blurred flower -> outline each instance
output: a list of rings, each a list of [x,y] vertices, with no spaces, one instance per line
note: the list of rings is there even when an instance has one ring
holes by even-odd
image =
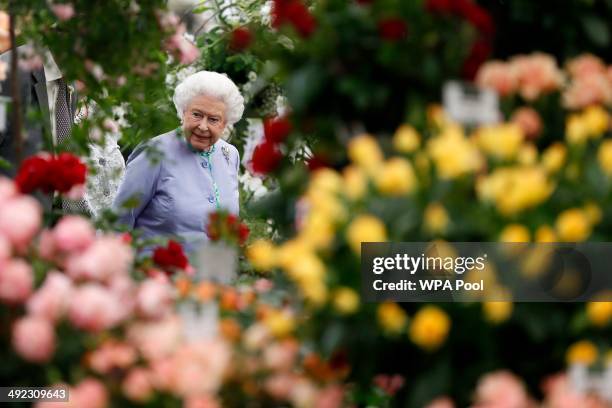
[[[579,56],[568,61],[566,65],[567,66],[567,70],[571,75],[575,77],[579,77],[597,74],[605,74],[606,70],[606,66],[603,61],[599,58],[591,54],[587,53]]]
[[[348,287],[340,287],[334,291],[332,301],[335,310],[344,315],[351,314],[357,311],[359,307],[360,302],[359,295],[352,289]]]
[[[123,381],[121,387],[124,395],[132,401],[141,403],[146,402],[153,396],[154,390],[150,375],[148,371],[142,368],[135,368],[130,370]]]
[[[377,374],[373,379],[374,384],[388,395],[393,396],[404,386],[405,382],[404,377],[398,374],[391,375],[381,374]]]
[[[28,299],[26,307],[29,314],[46,318],[52,322],[58,321],[67,311],[72,293],[74,289],[71,280],[65,274],[56,271],[52,271],[47,274],[42,286]]]
[[[498,324],[503,322],[507,320],[512,314],[513,308],[513,302],[497,301],[492,301],[490,302],[483,302],[483,310],[486,320],[494,324]]]
[[[301,378],[296,381],[290,393],[290,400],[293,406],[300,407],[310,407],[314,406],[317,395],[317,390],[314,384],[310,381],[304,378]]]
[[[286,23],[291,23],[299,34],[304,38],[310,37],[316,28],[316,21],[307,8],[300,0],[273,0],[272,11],[272,26],[277,28]]]
[[[263,321],[263,323],[275,337],[282,337],[286,336],[292,332],[295,328],[295,321],[294,317],[290,311],[284,310],[271,310],[266,316]]]
[[[531,406],[525,386],[515,375],[507,371],[496,371],[482,377],[478,382],[476,391],[474,408],[526,408]]]
[[[538,151],[536,147],[531,143],[524,143],[520,148],[518,152],[517,159],[518,163],[524,166],[530,166],[536,164],[538,157]]]
[[[552,92],[558,90],[562,83],[563,79],[562,74],[552,56],[542,53],[535,52],[529,55],[520,55],[513,58],[510,62],[517,75],[519,92],[525,100],[530,101],[537,99],[540,95]]]
[[[349,245],[356,254],[361,254],[361,242],[383,242],[387,241],[387,235],[385,226],[381,220],[372,215],[367,214],[363,214],[356,217],[349,225],[346,232],[346,238]]]
[[[68,193],[73,187],[85,184],[87,171],[87,166],[76,156],[70,153],[63,152],[50,160],[49,176],[54,189],[61,193]]]
[[[545,394],[544,406],[552,408],[575,408],[579,407],[590,408],[606,408],[610,406],[595,395],[585,393],[578,391],[566,374],[558,374],[548,378],[544,383],[542,387]]]
[[[251,31],[246,27],[238,27],[231,31],[230,38],[230,47],[231,49],[239,52],[245,50],[251,45],[253,38]]]
[[[409,336],[414,343],[426,350],[431,351],[437,349],[445,340],[450,330],[451,322],[447,314],[441,309],[435,306],[424,306],[415,315],[410,325],[409,332]]]
[[[170,313],[173,305],[174,296],[170,285],[153,279],[148,279],[140,284],[136,297],[136,307],[138,312],[145,318],[159,319],[165,315]]]
[[[517,154],[523,142],[524,136],[522,129],[518,125],[510,123],[511,124],[505,124],[481,127],[476,133],[475,137],[478,144],[484,152],[496,158],[508,160],[514,158]]]
[[[566,353],[566,360],[568,364],[580,364],[588,366],[592,364],[597,360],[598,356],[598,351],[596,346],[591,342],[587,340],[581,340],[571,345],[568,349]]]
[[[405,311],[396,303],[387,301],[380,304],[377,310],[377,317],[379,325],[383,328],[384,331],[390,334],[397,334],[403,331],[408,319]]]
[[[516,73],[511,64],[508,64],[501,61],[489,61],[480,67],[476,76],[476,83],[480,86],[494,89],[501,97],[504,97],[514,93],[517,89],[518,83],[518,79]]]
[[[453,125],[447,127],[441,134],[429,140],[427,146],[427,150],[434,162],[439,175],[443,179],[453,179],[480,169],[483,163],[482,158],[477,148],[469,141],[464,136],[462,129],[457,126]]]
[[[442,204],[435,202],[431,202],[425,209],[423,216],[423,223],[425,230],[432,234],[436,235],[445,233],[450,222],[450,219],[448,213]]]
[[[565,163],[567,154],[567,149],[564,144],[559,142],[555,142],[546,149],[542,154],[541,160],[542,164],[549,174],[553,174],[559,171]]]
[[[276,371],[285,371],[289,372],[293,367],[299,351],[299,343],[294,339],[288,338],[279,342],[275,342],[269,345],[264,349],[263,356],[263,360],[266,368]]]
[[[448,397],[439,397],[429,403],[425,408],[455,408],[455,405],[452,400]]]
[[[513,112],[511,119],[511,122],[517,124],[522,130],[528,140],[532,140],[537,138],[541,134],[543,125],[540,115],[538,113],[535,109],[528,107],[522,107]]]
[[[128,325],[126,337],[128,341],[138,349],[145,359],[150,360],[158,360],[168,356],[177,348],[182,338],[182,323],[177,316],[171,315],[162,320],[146,322],[139,321]]]
[[[27,196],[18,196],[2,203],[0,209],[0,234],[4,235],[14,247],[21,249],[25,249],[40,228],[42,220],[42,210],[40,204],[34,198]]]
[[[612,104],[612,81],[603,74],[590,74],[574,78],[568,87],[564,91],[562,97],[563,106],[569,109],[581,109],[591,105],[608,104]]]
[[[406,23],[403,19],[395,17],[388,17],[378,21],[378,30],[380,37],[384,40],[391,42],[396,42],[401,40],[407,36],[408,27]]]
[[[77,386],[70,390],[69,394],[70,396],[70,402],[74,404],[74,406],[86,406],[89,408],[105,408],[108,406],[109,398],[108,393],[103,383],[96,379],[89,377],[80,382]]]
[[[524,226],[520,224],[510,224],[505,227],[500,234],[499,241],[502,242],[530,242],[530,233],[528,229]]]
[[[591,137],[599,137],[609,129],[610,121],[610,116],[606,110],[602,107],[598,105],[594,105],[586,108],[582,114],[585,124]]]
[[[9,30],[10,22],[10,18],[8,13],[4,11],[0,11],[0,53],[5,51],[11,46],[10,39]]]
[[[363,170],[358,167],[354,165],[349,165],[344,168],[343,173],[343,185],[344,191],[348,198],[352,200],[358,200],[362,198],[365,194],[368,186],[368,181],[366,176]]]
[[[95,231],[90,221],[82,216],[71,215],[67,215],[61,218],[53,230],[54,246],[58,250],[66,252],[81,251],[85,249],[94,241]]]
[[[400,153],[411,153],[415,151],[419,148],[421,138],[417,131],[412,126],[407,124],[402,124],[396,131],[393,137],[393,146],[396,151]]]
[[[248,259],[255,268],[260,271],[269,271],[276,266],[276,258],[275,247],[269,240],[259,239],[248,246],[246,253]]]
[[[125,305],[121,303],[117,296],[113,292],[98,284],[89,283],[81,286],[76,290],[70,301],[68,316],[71,323],[76,327],[87,331],[96,332],[111,328],[121,321],[129,312]]]
[[[185,37],[185,28],[184,24],[180,24],[177,28],[175,33],[166,40],[165,45],[165,49],[177,57],[180,63],[185,65],[193,63],[200,55],[200,51],[194,44]]]
[[[535,235],[535,242],[542,243],[553,243],[558,241],[557,236],[554,229],[548,225],[544,225],[537,228]]]
[[[555,223],[555,227],[559,240],[566,242],[578,242],[586,240],[591,234],[592,226],[583,210],[577,208],[573,208],[564,211],[559,215]]]
[[[601,144],[598,151],[597,156],[598,161],[600,166],[604,172],[608,176],[612,176],[612,140],[604,140]]]
[[[23,358],[28,361],[36,363],[44,363],[48,361],[52,358],[55,348],[56,339],[53,325],[47,320],[39,317],[31,316],[26,316],[16,321],[13,327],[12,340],[12,344],[16,352]]]
[[[292,130],[292,125],[288,118],[281,116],[282,117],[269,118],[265,119],[263,123],[264,129],[264,136],[268,142],[275,143],[282,143],[288,137]]]
[[[341,385],[329,385],[322,389],[317,396],[315,404],[316,408],[338,408],[342,407],[345,391]]]
[[[276,144],[269,141],[265,141],[256,146],[250,164],[254,173],[265,175],[276,170],[278,167],[283,156]]]
[[[374,179],[377,188],[382,194],[395,196],[402,195],[415,191],[417,181],[411,163],[404,158],[394,157],[384,162],[375,174]]]
[[[485,37],[480,37],[474,41],[466,58],[461,69],[462,75],[466,80],[473,81],[477,74],[478,70],[491,54],[492,50],[491,40]]]
[[[59,4],[55,4],[51,3],[50,7],[52,11],[60,21],[66,21],[72,18],[75,14],[74,6],[70,3]]]
[[[375,138],[368,134],[362,134],[362,135],[352,138],[347,147],[348,155],[352,162],[364,170],[368,175],[375,175],[376,171],[383,161],[383,155]]]
[[[600,223],[603,217],[603,212],[599,205],[591,201],[586,203],[582,208],[589,222],[593,225]]]
[[[596,301],[587,303],[586,308],[586,313],[588,318],[592,324],[598,327],[605,327],[612,319],[612,302],[604,301]]]
[[[120,236],[104,236],[95,240],[83,253],[73,255],[67,260],[66,269],[66,273],[75,280],[81,279],[102,281],[105,282],[115,276],[126,275],[133,260],[134,255],[130,246],[123,242]]]
[[[188,265],[188,260],[180,243],[173,240],[169,240],[166,247],[157,247],[154,251],[153,256],[153,260],[158,266],[171,273],[175,268],[180,269],[185,269]]]
[[[33,272],[31,267],[28,263],[21,259],[12,259],[0,265],[0,302],[8,304],[20,304],[25,303],[32,291],[34,282]]]
[[[135,349],[130,345],[126,343],[113,340],[108,340],[88,355],[88,366],[94,371],[100,374],[109,374],[112,370],[119,369],[126,369],[133,365],[138,360],[138,355]]]

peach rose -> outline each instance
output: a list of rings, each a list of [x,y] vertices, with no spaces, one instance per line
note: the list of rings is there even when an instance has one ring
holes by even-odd
[[[115,369],[126,369],[135,363],[138,357],[136,350],[130,344],[118,342],[113,340],[110,340],[105,342],[97,349],[90,354],[88,360],[89,365],[93,371],[102,374],[106,374]]]
[[[42,317],[54,322],[60,319],[65,314],[68,309],[70,299],[74,289],[71,281],[67,276],[60,272],[52,271],[47,276],[43,284],[30,298],[27,303],[26,308],[30,314]]]
[[[27,316],[18,320],[13,326],[12,341],[13,346],[17,353],[23,358],[28,361],[38,363],[43,363],[50,360],[55,350],[55,335],[53,325],[46,319],[33,316]]]
[[[581,394],[574,390],[571,385],[566,374],[557,374],[547,379],[543,384],[543,388],[545,395],[544,406],[548,408],[573,408],[577,407],[584,408],[605,408],[609,406],[603,401],[593,396]]]
[[[274,343],[264,349],[264,355],[263,357],[266,367],[273,370],[284,371],[289,370],[293,367],[299,348],[297,341],[290,339],[280,342]]]
[[[479,380],[476,391],[475,402],[474,408],[525,408],[531,406],[524,384],[514,375],[507,371],[498,371],[486,375]]]
[[[81,251],[87,248],[94,241],[95,231],[90,221],[84,217],[72,215],[68,215],[63,217],[57,224],[53,230],[53,237],[55,241],[55,247],[61,251],[68,252]]]
[[[542,121],[537,111],[532,108],[528,107],[521,107],[514,112],[511,118],[511,122],[517,124],[523,131],[527,139],[532,140],[537,138],[541,134],[542,130]]]
[[[157,360],[170,355],[178,346],[180,342],[182,333],[182,327],[180,319],[174,314],[160,321],[150,322],[139,322],[129,325],[127,332],[127,338],[130,343],[135,346],[144,357],[150,360]]]
[[[425,408],[455,408],[455,405],[452,400],[448,397],[438,397],[429,403]]]
[[[73,5],[69,3],[64,4],[51,4],[50,7],[52,11],[60,21],[66,21],[70,19],[75,15],[75,11]]]
[[[192,396],[187,398],[184,402],[184,408],[221,408],[221,406],[217,400],[213,397],[208,395],[200,395],[196,396]]]
[[[531,101],[537,99],[540,95],[552,92],[559,89],[563,81],[563,77],[553,57],[549,55],[541,53],[534,53],[530,55],[521,55],[513,58],[510,62],[515,70],[517,75],[519,92],[524,99]]]
[[[106,236],[98,239],[93,243],[83,252],[68,259],[66,269],[69,276],[76,280],[93,280],[105,282],[115,275],[126,275],[133,260],[133,253],[131,248],[123,242],[120,237],[110,236]]]
[[[6,262],[0,266],[0,301],[10,304],[21,304],[25,302],[32,292],[34,279],[32,269],[30,265],[21,259],[14,259]]]
[[[137,310],[143,317],[157,319],[162,317],[170,312],[173,304],[173,294],[172,287],[167,284],[154,279],[148,279],[139,286],[136,300]]]
[[[264,388],[269,395],[278,400],[287,400],[294,385],[296,381],[295,374],[285,373],[270,375],[265,381]]]
[[[91,378],[87,378],[79,383],[70,393],[70,399],[72,400],[76,407],[99,408],[107,408],[109,401],[108,393],[103,383],[96,379]]]
[[[330,385],[320,391],[316,399],[315,407],[320,408],[337,408],[341,407],[344,397],[344,389],[339,385]]]
[[[512,66],[501,61],[491,61],[484,64],[479,70],[476,77],[476,83],[480,86],[494,89],[502,97],[510,95],[516,91],[518,83],[516,73]]]
[[[563,105],[569,109],[581,109],[594,104],[608,104],[612,103],[612,82],[608,80],[605,75],[597,75],[583,76],[575,79],[564,92],[562,96]]]
[[[114,293],[101,285],[89,283],[78,288],[70,301],[68,316],[71,323],[76,327],[87,331],[96,332],[111,328],[117,324],[129,313],[120,302]]]
[[[605,74],[606,72],[606,66],[603,61],[599,58],[591,54],[583,54],[567,62],[567,70],[572,76],[577,77],[583,77],[585,76]]]

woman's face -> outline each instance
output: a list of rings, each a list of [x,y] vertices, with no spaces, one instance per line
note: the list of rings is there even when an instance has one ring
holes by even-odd
[[[201,95],[193,98],[185,111],[183,115],[183,130],[186,138],[190,143],[192,147],[198,150],[204,150],[210,148],[219,138],[224,130],[226,125],[225,112],[225,104],[217,98]]]

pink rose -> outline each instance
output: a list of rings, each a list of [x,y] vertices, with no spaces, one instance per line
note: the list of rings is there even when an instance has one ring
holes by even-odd
[[[587,395],[577,392],[572,386],[565,374],[557,374],[547,379],[543,384],[543,388],[545,395],[544,405],[548,408],[573,408],[577,407],[584,408],[603,408],[610,407],[604,401],[592,395]]]
[[[70,321],[75,327],[92,332],[96,332],[113,327],[123,319],[129,313],[120,302],[114,293],[102,286],[97,284],[89,283],[78,288],[70,301],[68,316]]]
[[[539,114],[533,108],[527,107],[523,107],[516,110],[512,115],[511,122],[516,123],[523,131],[527,139],[533,140],[537,138],[541,134],[542,128],[542,121]]]
[[[341,386],[337,385],[330,385],[325,388],[321,391],[317,397],[315,405],[318,408],[337,408],[341,407],[344,397],[344,390]]]
[[[279,371],[287,371],[292,368],[299,350],[299,346],[297,342],[289,339],[281,342],[273,343],[265,349],[263,358],[266,366],[268,368]]]
[[[38,363],[43,363],[49,361],[53,354],[55,347],[55,335],[53,326],[48,320],[33,316],[28,316],[18,320],[13,326],[12,341],[13,346],[17,353],[23,358],[28,361]]]
[[[516,91],[518,83],[516,73],[511,65],[500,61],[491,61],[484,64],[479,70],[476,77],[476,82],[479,86],[494,89],[502,97],[504,97],[512,94]]]
[[[166,42],[166,49],[177,57],[181,64],[189,64],[195,61],[199,57],[200,53],[199,49],[191,42],[184,37],[185,30],[185,26],[182,24],[177,27],[176,31]]]
[[[559,89],[563,81],[563,77],[553,57],[549,55],[541,53],[534,53],[530,55],[520,55],[513,58],[510,62],[517,75],[519,91],[522,97],[528,101],[532,101],[538,98],[539,96]]]
[[[126,275],[133,260],[133,253],[131,247],[122,242],[119,237],[105,236],[94,241],[83,253],[72,256],[68,259],[66,269],[69,276],[76,280],[93,280],[105,282],[115,275]]]
[[[54,236],[52,230],[44,229],[39,236],[38,249],[38,253],[40,257],[46,260],[52,261],[54,259],[56,251],[56,245]]]
[[[107,374],[114,369],[126,369],[135,363],[138,356],[136,350],[129,344],[111,340],[107,340],[100,347],[92,352],[89,356],[88,362],[93,371],[102,374]]]
[[[138,290],[136,301],[136,306],[138,311],[143,317],[155,319],[162,317],[170,312],[173,304],[173,293],[172,289],[168,284],[152,279],[148,279],[141,284]]]
[[[287,400],[294,385],[296,381],[295,375],[288,373],[281,373],[269,376],[266,380],[264,384],[264,388],[269,395],[278,400]]]
[[[31,296],[26,305],[29,314],[45,318],[52,322],[56,322],[66,313],[73,290],[72,281],[62,273],[55,271],[48,274],[42,286]]]
[[[255,281],[254,285],[254,289],[259,293],[265,293],[269,291],[273,288],[273,282],[269,279],[264,278],[260,278]]]
[[[136,402],[147,402],[152,396],[154,391],[152,382],[148,371],[142,368],[133,368],[127,375],[122,384],[122,390],[124,395],[129,399]]]
[[[603,61],[599,58],[591,54],[583,54],[578,57],[571,60],[567,64],[567,69],[570,74],[575,77],[583,77],[585,76],[605,74],[606,72],[606,66]]]
[[[0,301],[9,304],[20,304],[25,302],[32,292],[33,286],[33,274],[31,266],[21,259],[12,259],[0,266]]]
[[[305,378],[302,378],[297,380],[295,384],[290,393],[290,400],[293,404],[293,405],[302,407],[303,406],[307,407],[314,406],[314,403],[317,397],[317,389],[313,383]]]
[[[603,74],[595,75],[583,76],[575,79],[565,91],[562,96],[563,100],[563,104],[566,108],[573,109],[581,109],[596,104],[608,104],[612,103],[612,83]]]
[[[2,235],[0,235],[0,264],[4,261],[8,260],[10,258],[12,251],[10,243],[7,238],[6,238]]]
[[[83,182],[83,184],[76,184],[72,186],[68,192],[64,195],[67,199],[72,200],[79,200],[83,198],[86,192],[86,186]]]
[[[475,403],[474,407],[483,408],[523,408],[531,406],[524,384],[518,378],[508,371],[498,371],[486,375],[479,380],[476,391]]]
[[[17,194],[17,188],[12,180],[2,176],[0,176],[0,207],[2,207],[2,203],[16,196]]]
[[[70,393],[70,399],[75,405],[75,407],[100,408],[104,408],[108,406],[108,394],[105,387],[99,380],[91,378],[87,378],[79,383]]]
[[[199,395],[186,398],[184,404],[184,408],[221,408],[221,406],[217,400],[213,397],[208,395]]]
[[[89,220],[83,217],[74,215],[68,215],[63,217],[62,217],[53,230],[53,236],[55,240],[55,247],[60,250],[66,252],[81,251],[87,248],[94,241],[95,231]]]
[[[42,211],[39,203],[33,198],[29,196],[18,196],[3,203],[0,212],[0,234],[4,234],[7,239],[16,247],[20,249],[25,249],[40,228],[42,217],[41,215]]]
[[[169,355],[176,349],[180,342],[182,334],[182,327],[181,322],[177,316],[171,315],[163,320],[154,322],[138,322],[130,325],[127,331],[127,339],[132,344],[141,352],[144,357],[150,360],[155,360],[160,359]]]
[[[66,3],[68,4],[53,4],[50,6],[52,11],[60,21],[66,21],[72,18],[75,14],[74,8],[72,4]]]
[[[455,408],[455,405],[450,398],[446,397],[438,397],[429,403],[425,408]]]

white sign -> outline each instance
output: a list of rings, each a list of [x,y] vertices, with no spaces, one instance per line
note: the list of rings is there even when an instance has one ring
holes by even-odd
[[[450,81],[445,83],[443,90],[443,103],[445,112],[449,115],[451,119],[462,124],[473,125],[483,125],[496,123],[500,121],[502,115],[499,110],[499,101],[497,93],[493,90],[476,87],[474,84],[457,81]]]

